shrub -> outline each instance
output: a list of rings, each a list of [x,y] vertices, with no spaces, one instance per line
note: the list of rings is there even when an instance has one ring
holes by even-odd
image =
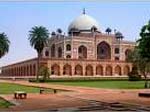
[[[141,75],[139,75],[138,70],[136,66],[135,65],[132,69],[132,71],[128,74],[129,80],[130,81],[140,81],[141,79]]]

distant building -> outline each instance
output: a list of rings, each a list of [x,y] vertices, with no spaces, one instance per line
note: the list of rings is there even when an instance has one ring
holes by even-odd
[[[128,53],[132,51],[135,47],[135,43],[123,40],[123,35],[119,32],[111,33],[111,29],[106,29],[107,33],[102,33],[99,26],[98,22],[94,19],[86,14],[85,15],[85,11],[84,10],[83,14],[78,17],[69,25],[68,30],[68,34],[67,36],[60,33],[54,33],[54,31],[48,41],[49,45],[44,47],[43,54],[40,64],[49,67],[51,74],[55,76],[110,76],[127,76],[127,75],[132,68],[132,64],[131,63],[127,63],[126,60]],[[5,76],[35,76],[37,72],[37,60],[36,58],[34,59],[28,60],[10,65],[3,67],[2,68],[2,75]]]

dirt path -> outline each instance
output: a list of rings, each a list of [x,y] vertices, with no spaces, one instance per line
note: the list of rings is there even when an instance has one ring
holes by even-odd
[[[67,90],[71,90],[70,92],[66,92],[55,94],[49,93],[51,94],[42,94],[44,95],[36,94],[28,94],[28,98],[24,100],[14,100],[12,95],[4,95],[3,97],[8,100],[16,103],[17,105],[10,108],[8,110],[16,111],[27,110],[42,110],[62,108],[74,107],[78,107],[85,106],[89,105],[89,101],[96,101],[112,103],[114,102],[127,103],[132,104],[149,106],[150,104],[150,99],[146,98],[142,98],[138,97],[138,93],[141,91],[149,91],[150,93],[150,90],[130,90],[108,89],[104,89],[85,87],[79,87],[69,86],[57,85],[42,83],[41,84],[37,83],[32,83],[25,81],[16,81],[4,80],[0,80],[0,82],[14,83],[19,84],[30,86],[43,87],[48,88],[63,89]]]

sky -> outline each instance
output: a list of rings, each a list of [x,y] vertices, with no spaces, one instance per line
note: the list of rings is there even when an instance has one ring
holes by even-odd
[[[116,30],[122,32],[125,37],[124,39],[127,40],[133,41],[137,40],[138,37],[139,39],[139,34],[141,27],[149,21],[150,17],[150,2],[94,2],[69,2],[65,1],[67,2],[0,2],[0,33],[5,32],[11,42],[9,52],[5,56],[0,59],[0,67],[3,66],[17,62],[36,57],[37,55],[35,50],[31,47],[28,39],[29,31],[33,26],[45,26],[50,32],[54,31],[58,28],[62,28],[63,32],[67,33],[67,29],[70,23],[76,18],[82,14],[82,11],[84,7],[85,9],[87,14],[91,16],[96,19],[99,23],[101,32],[104,32],[107,27],[109,27],[112,29],[118,29]]]

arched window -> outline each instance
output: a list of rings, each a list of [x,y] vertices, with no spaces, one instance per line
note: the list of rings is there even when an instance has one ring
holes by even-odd
[[[69,51],[71,50],[71,45],[69,44],[66,45],[66,50]]]
[[[97,58],[100,59],[111,59],[111,50],[110,45],[103,41],[104,42],[99,43],[97,46]]]
[[[120,50],[119,52],[119,48],[115,48],[115,54],[119,54]]]
[[[62,56],[62,48],[60,46],[58,49],[58,57],[61,58]]]
[[[49,55],[49,51],[45,51],[45,56],[48,57]]]
[[[87,48],[85,46],[81,45],[78,49],[78,56],[80,59],[87,58]]]

